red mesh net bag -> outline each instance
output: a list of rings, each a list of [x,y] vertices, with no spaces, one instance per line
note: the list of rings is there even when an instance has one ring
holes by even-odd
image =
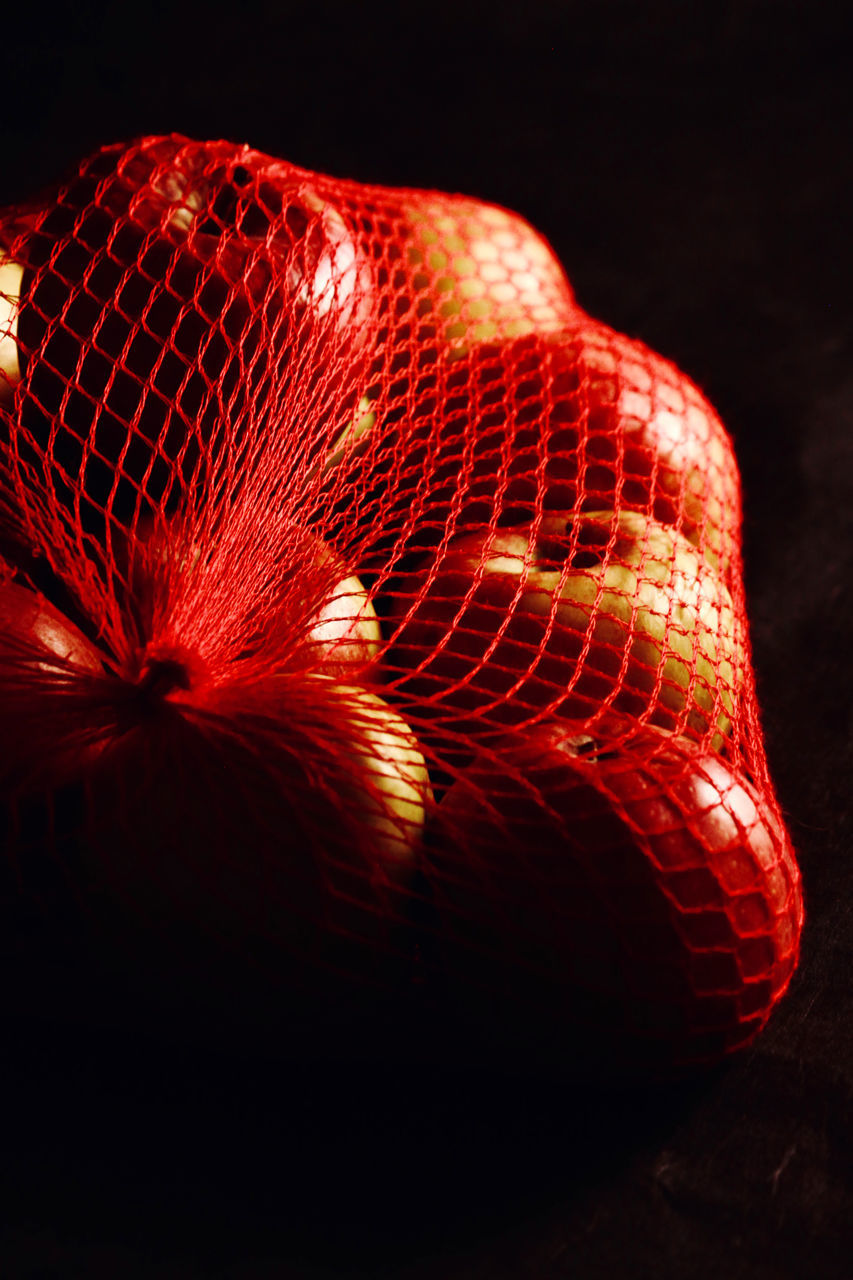
[[[740,489],[731,442],[706,398],[673,364],[584,314],[548,245],[517,215],[456,195],[378,188],[323,177],[236,145],[164,137],[103,149],[54,190],[0,219],[0,767],[6,944],[24,968],[45,937],[70,1002],[94,969],[159,1006],[280,1018],[285,1027],[360,1008],[382,990],[404,1003],[416,989],[490,1053],[571,1062],[591,1044],[635,1062],[713,1059],[748,1042],[765,1023],[795,968],[803,913],[799,872],[766,768],[751,668],[740,558]]]

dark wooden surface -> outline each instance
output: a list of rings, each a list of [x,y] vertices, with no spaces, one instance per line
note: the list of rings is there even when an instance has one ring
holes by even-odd
[[[765,1280],[780,1276],[848,1277],[853,1269],[853,856],[851,791],[853,726],[853,251],[851,247],[851,110],[846,43],[821,6],[760,0],[706,3],[410,3],[398,12],[338,3],[290,6],[253,0],[231,12],[192,4],[126,9],[82,2],[56,26],[46,10],[7,17],[0,201],[20,198],[98,144],[141,133],[170,131],[242,140],[311,168],[365,180],[466,191],[520,210],[552,240],[587,310],[673,357],[710,395],[734,436],[745,485],[745,575],[769,757],[804,871],[809,912],[801,969],[771,1026],[748,1053],[702,1078],[656,1088],[510,1080],[457,1069],[328,1064],[308,1069],[174,1050],[128,1036],[74,1033],[39,1019],[6,1021],[0,1154],[0,1272],[5,1276],[247,1280],[354,1276],[415,1280],[562,1280],[569,1277]]]

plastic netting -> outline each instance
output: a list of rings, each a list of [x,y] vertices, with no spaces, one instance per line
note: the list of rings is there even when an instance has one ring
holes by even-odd
[[[240,1003],[270,985],[287,1012],[353,1004],[365,990],[426,988],[479,1033],[568,1053],[599,1034],[672,1060],[711,1057],[747,1042],[764,1023],[796,965],[803,913],[799,874],[766,768],[753,682],[741,571],[739,478],[730,438],[700,390],[664,358],[584,314],[550,248],[519,216],[469,198],[329,179],[239,146],[170,137],[105,148],[49,193],[0,217],[0,731],[6,930],[25,966],[35,918],[46,920],[68,965],[83,947],[97,969],[119,969],[145,990],[183,990],[186,1004]]]

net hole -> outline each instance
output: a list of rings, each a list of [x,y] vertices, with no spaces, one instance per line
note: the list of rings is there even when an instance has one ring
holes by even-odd
[[[537,549],[541,558],[556,564],[561,564],[567,560],[570,568],[577,570],[596,568],[604,562],[610,541],[610,528],[590,521],[580,524],[573,535],[570,523],[564,526],[559,532],[555,529],[544,532],[538,540]]]
[[[608,526],[592,522],[583,522],[577,532],[576,545],[570,556],[570,567],[580,569],[598,567],[604,560],[610,540],[610,530]]]
[[[591,760],[596,763],[618,759],[620,753],[615,749],[602,746],[599,739],[591,735],[571,739],[572,753],[576,756]]]

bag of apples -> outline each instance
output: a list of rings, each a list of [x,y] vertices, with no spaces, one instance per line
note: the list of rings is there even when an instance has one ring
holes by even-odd
[[[750,663],[740,559],[738,473],[728,435],[700,391],[667,361],[583,313],[548,245],[520,217],[472,199],[327,179],[243,147],[172,137],[103,149],[56,189],[0,219],[0,756],[7,944],[27,971],[46,948],[68,1001],[95,972],[161,1009],[311,1026],[362,1011],[377,992],[393,992],[399,1010],[419,1000],[488,1053],[568,1064],[592,1046],[639,1061],[708,1060],[748,1042],[766,1021],[795,967],[803,915],[799,873],[766,770]]]

